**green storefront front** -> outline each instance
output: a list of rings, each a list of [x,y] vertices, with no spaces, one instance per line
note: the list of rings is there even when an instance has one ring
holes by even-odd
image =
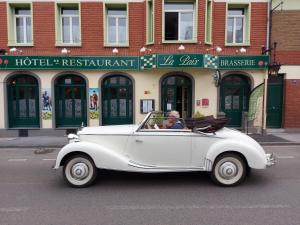
[[[195,84],[192,78],[182,75],[181,70],[188,74],[189,70],[214,71],[220,71],[224,76],[218,78],[219,86],[215,89],[219,91],[218,106],[218,112],[224,112],[230,119],[230,126],[241,127],[241,116],[243,112],[248,110],[249,93],[253,87],[251,80],[237,71],[261,71],[261,74],[265,74],[268,66],[269,56],[221,56],[206,54],[152,54],[141,56],[95,56],[91,57],[73,56],[0,56],[0,71],[12,72],[16,75],[10,77],[6,82],[6,99],[8,124],[6,128],[41,128],[41,121],[47,120],[48,116],[53,122],[53,127],[58,128],[78,127],[89,123],[93,116],[99,119],[98,124],[104,125],[119,124],[128,124],[135,123],[135,116],[139,111],[140,106],[135,106],[136,99],[141,98],[134,95],[135,83],[133,78],[123,74],[129,74],[133,71],[140,73],[142,77],[144,71],[158,71],[162,70],[175,71],[163,77],[158,85],[160,94],[156,109],[165,111],[176,110],[184,117],[191,117],[195,111],[195,103],[198,98],[195,94]],[[45,91],[37,78],[29,74],[38,71],[57,71],[64,74],[56,77],[52,85],[50,90]],[[76,73],[90,73],[87,71],[108,71],[110,75],[100,79],[98,86],[93,85],[94,94],[90,92],[89,81]],[[47,101],[47,92],[53,99]],[[22,71],[19,76],[17,71]],[[52,105],[47,107],[46,103]]]

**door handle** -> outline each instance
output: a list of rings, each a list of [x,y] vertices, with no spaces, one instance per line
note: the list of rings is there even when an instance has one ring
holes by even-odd
[[[144,141],[137,139],[136,140],[137,143],[142,143]]]

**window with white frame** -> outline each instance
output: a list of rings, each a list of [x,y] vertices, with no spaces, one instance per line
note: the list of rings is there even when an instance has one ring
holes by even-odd
[[[245,9],[241,8],[236,8],[238,9],[230,8],[232,9],[228,9],[227,28],[227,43],[232,44],[241,44],[245,42],[245,24],[246,20],[245,15]]]
[[[165,25],[164,32],[165,40],[168,41],[192,41],[194,38],[194,28],[195,26],[194,21],[195,11],[195,7],[193,2],[189,3],[181,3],[169,2],[165,2],[164,7],[164,27]]]
[[[147,43],[153,43],[154,41],[154,17],[153,0],[148,0],[147,3],[147,34]]]
[[[79,12],[78,8],[67,8],[61,7],[60,10],[61,30],[61,37],[62,43],[71,44],[76,44],[80,43],[80,29]]]
[[[30,8],[14,8],[14,16],[15,30],[15,34],[16,38],[15,39],[17,44],[27,44],[32,43],[32,23],[31,12]]]
[[[124,45],[128,42],[127,37],[127,13],[126,9],[108,9],[107,12],[107,43],[113,45]]]

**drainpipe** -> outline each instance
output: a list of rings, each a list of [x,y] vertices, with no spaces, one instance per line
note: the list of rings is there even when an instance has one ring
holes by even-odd
[[[266,127],[267,115],[267,103],[268,79],[268,69],[265,74],[264,84],[265,82],[264,89],[264,93],[263,110],[262,133],[263,135],[267,133]],[[266,49],[269,49],[271,45],[271,41],[272,23],[272,0],[269,0],[268,2],[268,6],[267,23],[267,32],[266,45]]]

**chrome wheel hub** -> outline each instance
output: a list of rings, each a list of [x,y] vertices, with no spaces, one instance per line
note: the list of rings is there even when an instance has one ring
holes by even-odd
[[[84,163],[77,163],[72,166],[71,173],[72,177],[76,179],[81,180],[87,177],[88,175],[89,170],[88,166]]]
[[[222,164],[219,168],[219,173],[221,177],[228,180],[236,176],[238,172],[238,168],[237,167],[234,163],[230,162],[226,162]]]

